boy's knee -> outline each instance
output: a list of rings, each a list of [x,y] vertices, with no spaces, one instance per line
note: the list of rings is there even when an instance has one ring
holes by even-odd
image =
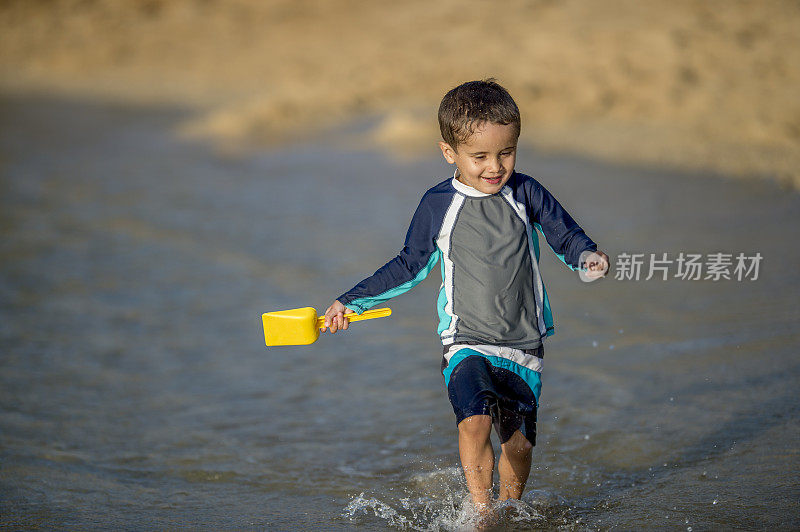
[[[488,415],[475,415],[464,419],[459,423],[458,428],[460,434],[466,437],[473,438],[488,438],[490,435],[492,427],[492,418]]]
[[[519,457],[524,456],[531,452],[533,446],[531,443],[521,432],[517,431],[506,443],[502,444],[503,452],[512,457]]]

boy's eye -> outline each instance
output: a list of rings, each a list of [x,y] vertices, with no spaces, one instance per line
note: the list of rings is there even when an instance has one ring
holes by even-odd
[[[477,155],[473,157],[477,160],[480,160],[485,159],[486,156],[484,155]]]

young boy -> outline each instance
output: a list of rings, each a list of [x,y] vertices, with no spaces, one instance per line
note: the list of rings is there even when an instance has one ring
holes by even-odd
[[[472,499],[479,511],[491,508],[494,452],[489,436],[493,425],[501,442],[499,499],[520,498],[529,475],[541,381],[544,337],[554,334],[552,314],[538,267],[539,250],[537,228],[555,252],[572,270],[581,269],[590,280],[604,276],[608,268],[608,258],[539,182],[514,170],[521,121],[518,107],[507,91],[492,79],[464,83],[448,92],[441,102],[438,118],[443,139],[439,144],[445,160],[457,167],[453,176],[426,191],[411,221],[404,246],[399,255],[337,299],[325,312],[325,326],[331,333],[348,328],[347,313],[359,313],[403,293],[422,281],[441,258],[443,282],[438,295],[439,332],[444,348],[442,371],[457,422],[460,458]]]

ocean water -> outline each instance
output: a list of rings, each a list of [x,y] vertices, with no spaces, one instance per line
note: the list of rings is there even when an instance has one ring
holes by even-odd
[[[436,275],[391,303],[392,318],[354,324],[346,334],[325,335],[313,346],[265,348],[260,313],[308,305],[322,310],[338,295],[396,254],[421,193],[451,173],[434,149],[411,161],[321,138],[268,150],[238,149],[185,140],[175,133],[186,111],[5,95],[0,101],[0,526],[11,529],[61,529],[468,530],[476,525],[458,463],[456,429],[439,370],[441,350],[436,333]],[[608,279],[584,284],[543,245],[542,269],[556,318],[557,334],[547,341],[538,437],[532,473],[523,500],[501,504],[496,530],[800,528],[798,303],[800,197],[771,183],[613,166],[571,157],[545,156],[523,147],[516,167],[541,179],[618,265]],[[668,264],[670,279],[647,278],[650,254],[675,260],[680,253],[762,256],[757,279],[680,280],[677,263]],[[640,280],[615,278],[624,255],[641,254],[645,261]]]

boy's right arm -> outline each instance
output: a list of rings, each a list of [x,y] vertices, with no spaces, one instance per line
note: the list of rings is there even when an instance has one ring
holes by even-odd
[[[326,326],[332,333],[348,327],[349,322],[345,315],[354,312],[360,313],[384,302],[411,289],[424,279],[433,268],[438,260],[440,253],[435,243],[443,217],[436,216],[436,210],[431,207],[428,193],[422,199],[413,217],[406,236],[404,247],[397,256],[388,262],[374,273],[337,298],[325,312]]]
[[[340,301],[335,300],[328,308],[325,312],[325,326],[322,331],[328,330],[332,333],[336,333],[339,330],[346,330],[349,325],[349,320],[346,319],[345,314],[353,314],[353,311],[345,307]]]

